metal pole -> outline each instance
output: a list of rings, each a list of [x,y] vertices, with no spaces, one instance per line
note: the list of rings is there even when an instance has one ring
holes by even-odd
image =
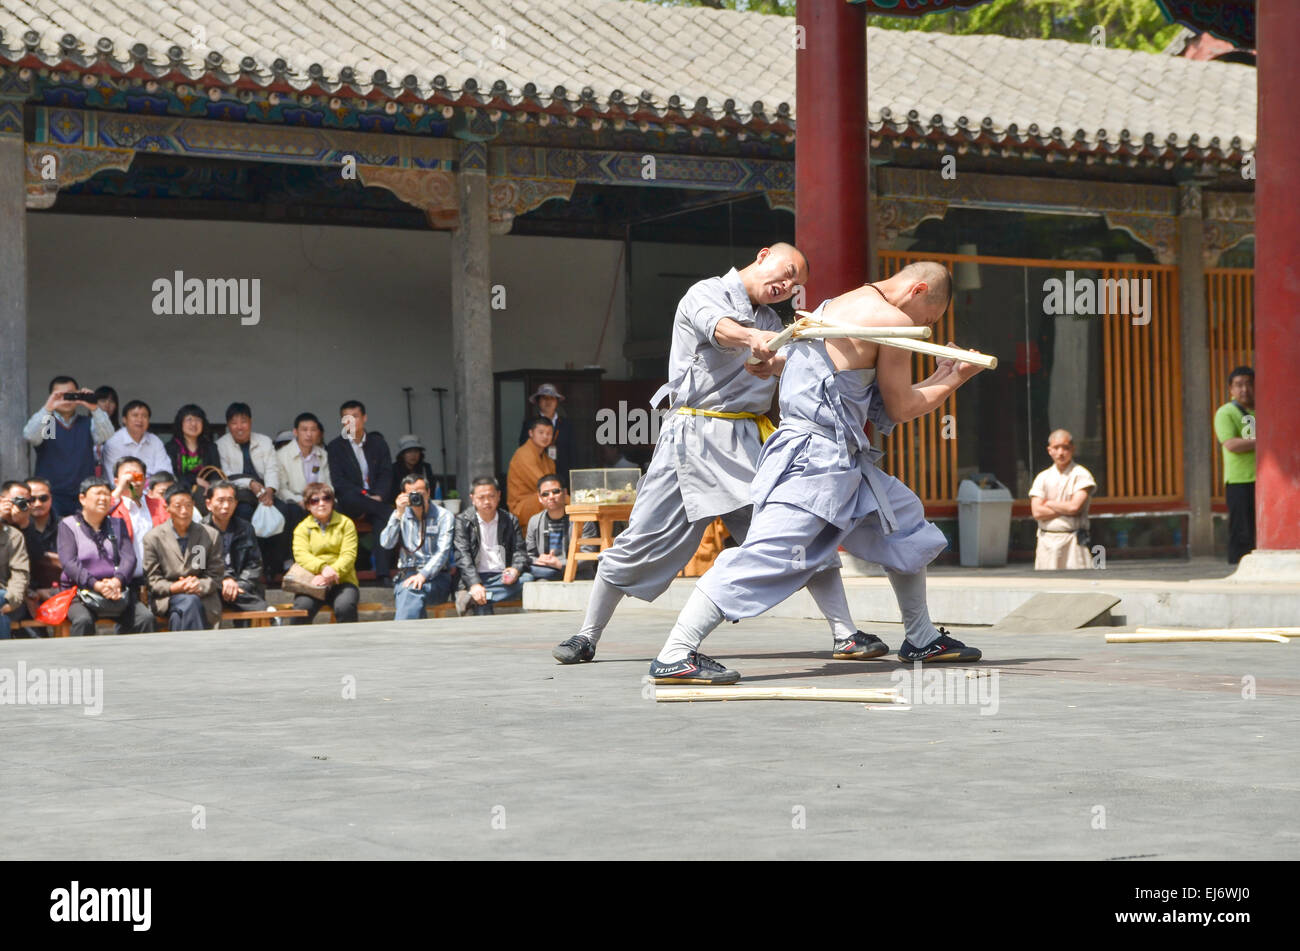
[[[439,430],[441,451],[442,467],[442,474],[445,479],[448,472],[447,467],[447,459],[443,409],[443,394],[447,392],[447,389],[442,387],[431,387],[432,392],[436,393],[438,398],[439,416]]]
[[[408,426],[406,431],[410,433],[414,432],[412,417],[412,405],[411,403],[413,387],[409,386],[401,387],[406,397],[406,404],[408,419]]]

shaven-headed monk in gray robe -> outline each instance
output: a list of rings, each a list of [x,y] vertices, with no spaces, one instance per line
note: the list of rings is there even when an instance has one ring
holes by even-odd
[[[581,632],[553,649],[556,659],[565,664],[592,660],[599,638],[619,602],[627,594],[650,602],[664,592],[697,550],[706,527],[719,515],[736,541],[745,539],[750,517],[750,489],[761,447],[760,425],[772,430],[765,414],[771,406],[776,385],[773,365],[748,365],[751,355],[764,359],[775,356],[764,345],[782,329],[780,319],[770,305],[788,299],[807,278],[807,263],[800,251],[785,243],[760,250],[750,266],[696,283],[680,301],[674,321],[669,366],[669,381],[651,401],[657,407],[666,395],[670,405],[650,465],[640,484],[628,526],[601,557]],[[864,659],[889,651],[879,639],[855,630],[845,597],[837,559],[806,581],[806,586],[831,625],[836,659]]]
[[[973,661],[982,656],[930,623],[925,596],[925,567],[947,544],[942,532],[925,520],[923,504],[903,483],[876,467],[881,452],[871,447],[863,431],[868,419],[886,434],[895,424],[931,412],[980,367],[942,358],[934,375],[919,383],[912,383],[910,352],[862,339],[796,340],[779,352],[781,428],[764,446],[752,492],[754,512],[750,531],[740,547],[724,551],[696,588],[649,672],[658,683],[733,684],[741,675],[698,652],[701,640],[721,622],[753,617],[780,603],[836,560],[839,547],[884,567],[898,599],[906,636],[897,656],[904,661]],[[935,262],[918,262],[877,285],[868,285],[821,305],[813,315],[831,324],[870,327],[933,325],[947,310],[951,285],[947,270]]]

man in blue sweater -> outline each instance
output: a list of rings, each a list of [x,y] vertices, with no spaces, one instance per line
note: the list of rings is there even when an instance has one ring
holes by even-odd
[[[112,421],[89,394],[86,399],[68,399],[78,394],[80,387],[73,377],[61,375],[51,379],[47,401],[29,420],[23,430],[23,435],[35,449],[37,458],[34,476],[48,481],[52,490],[54,519],[58,520],[79,511],[78,490],[82,480],[95,474],[95,446],[106,442],[114,433]]]

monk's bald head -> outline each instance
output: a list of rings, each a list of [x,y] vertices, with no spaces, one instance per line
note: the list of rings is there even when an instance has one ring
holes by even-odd
[[[947,311],[952,292],[952,280],[948,269],[943,265],[934,261],[919,261],[908,264],[894,277],[910,287],[925,284],[924,290],[919,297],[924,306],[940,316]]]

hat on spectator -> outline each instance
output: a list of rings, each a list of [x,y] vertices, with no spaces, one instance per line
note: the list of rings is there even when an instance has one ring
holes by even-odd
[[[273,445],[278,448],[289,442],[294,441],[295,437],[292,430],[284,430],[277,434],[273,441]]]
[[[562,401],[566,399],[551,383],[545,383],[540,385],[538,389],[533,395],[529,397],[530,402],[536,404],[539,397],[547,396],[557,398],[555,399]]]
[[[407,434],[400,437],[396,452],[399,455],[403,452],[410,449],[419,449],[424,452],[426,449],[421,439],[417,436],[413,434]]]

